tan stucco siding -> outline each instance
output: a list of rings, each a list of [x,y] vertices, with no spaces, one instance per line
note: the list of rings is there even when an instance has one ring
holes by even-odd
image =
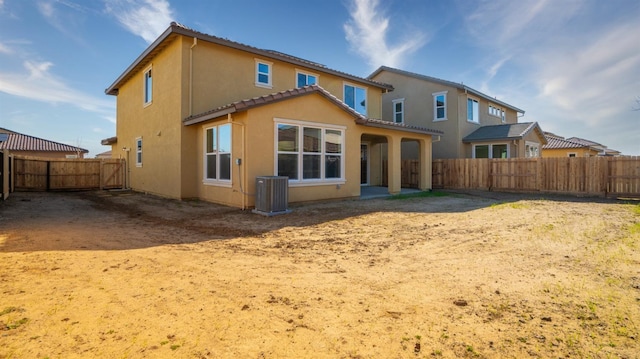
[[[597,156],[598,152],[594,150],[586,148],[576,148],[572,149],[543,149],[541,153],[542,153],[542,157],[569,157],[569,154],[576,154],[576,157],[586,157]]]
[[[192,49],[193,40],[185,37],[183,49],[193,63],[193,106],[192,111],[194,115],[241,100],[253,98],[291,89],[297,87],[297,71],[317,76],[319,85],[342,101],[344,97],[343,88],[345,82],[353,84],[367,89],[367,116],[373,118],[381,118],[381,89],[326,73],[281,61],[202,41],[198,41]],[[264,62],[271,65],[271,88],[256,85],[256,61]]]
[[[129,181],[130,187],[133,189],[173,198],[181,198],[180,188],[180,145],[182,140],[181,103],[182,99],[181,72],[176,70],[182,68],[181,41],[173,41],[161,52],[151,60],[149,65],[137,72],[119,88],[117,99],[117,131],[118,143],[111,148],[115,157],[121,155],[128,159]],[[144,74],[150,66],[152,70],[152,103],[144,105]],[[142,138],[142,166],[136,166],[136,138]],[[130,153],[123,152],[123,147],[128,148]]]

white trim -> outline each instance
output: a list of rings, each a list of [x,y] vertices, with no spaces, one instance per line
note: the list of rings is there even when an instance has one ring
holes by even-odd
[[[143,140],[142,136],[135,138],[135,149],[136,167],[142,167],[143,165],[143,156],[142,158],[143,152]],[[137,144],[139,143],[140,145]]]
[[[510,147],[509,143],[505,142],[498,142],[496,143],[487,143],[473,144],[472,147],[472,158],[477,158],[476,155],[476,147],[479,146],[488,146],[488,158],[491,159],[493,158],[493,146],[496,145],[505,145],[506,147],[507,153],[507,157],[505,158],[512,158],[511,155]]]
[[[539,158],[541,155],[540,148],[540,144],[536,142],[529,141],[525,141],[525,158]],[[535,156],[530,156],[531,148],[535,148]],[[529,149],[529,151],[526,150]]]
[[[295,71],[294,87],[298,87],[298,75],[301,74],[302,74],[308,77],[308,76],[312,76],[316,78],[316,80],[315,84],[318,85],[319,85],[320,80],[319,77],[321,77],[317,74],[296,68]]]
[[[233,145],[233,130],[231,125],[227,122],[221,122],[223,123],[213,124],[209,123],[201,126],[203,131],[202,173],[203,177],[201,182],[206,185],[212,185],[226,187],[231,187],[233,179],[233,155],[232,151]],[[229,179],[219,179],[221,166],[220,160],[219,141],[220,138],[219,133],[219,127],[229,125],[230,133],[230,147],[228,153],[231,160],[229,171]],[[207,155],[208,157],[207,148],[207,130],[215,128],[215,142],[218,147],[214,155],[216,156],[216,176],[219,178],[207,178]],[[227,152],[225,152],[221,154],[227,154]]]
[[[506,123],[506,111],[504,107],[498,106],[494,104],[490,101],[488,104],[488,112],[487,110],[488,115],[498,118],[500,118],[502,123]]]
[[[404,103],[405,99],[401,98],[399,99],[392,100],[392,102],[393,122],[396,123],[404,124],[405,114],[405,107]],[[402,105],[402,110],[403,111],[399,112],[401,115],[401,121],[399,122],[396,121],[396,116],[398,112],[396,112],[396,104],[399,103]]]
[[[149,65],[143,72],[143,84],[142,88],[143,106],[145,108],[153,103],[153,70],[152,72],[153,65]],[[149,73],[152,75],[148,77],[151,79],[150,98],[148,102],[147,100],[147,74]]]
[[[480,101],[476,98],[471,96],[467,96],[466,107],[466,113],[465,115],[467,122],[474,124],[480,124]],[[469,119],[469,100],[473,101],[478,104],[477,119],[477,121],[472,120],[474,119]]]
[[[273,64],[274,63],[256,58],[255,59],[255,86],[260,87],[271,89],[273,88],[272,82],[273,76]],[[259,72],[259,68],[260,64],[267,65],[269,69],[268,76],[268,83],[259,82],[259,76],[261,73]]]
[[[354,100],[355,101],[357,101],[355,96],[356,92],[357,91],[355,90],[359,88],[364,90],[364,96],[365,106],[364,113],[361,113],[362,115],[367,116],[368,112],[368,88],[360,85],[357,85],[354,83],[343,81],[343,95],[342,100],[348,107],[352,107],[346,102],[346,95],[345,86],[349,86],[354,88]],[[360,113],[356,108],[355,108],[351,108],[354,110],[359,113]],[[354,101],[354,105],[356,107],[355,103]]]
[[[433,122],[445,121],[448,119],[447,102],[447,98],[448,90],[446,91],[442,91],[434,93],[432,93],[433,99]],[[440,118],[440,120],[437,116],[437,96],[441,95],[445,96],[444,97],[444,118]]]
[[[298,126],[298,149],[294,152],[283,151],[282,153],[296,154],[298,157],[298,179],[289,179],[289,186],[294,187],[344,184],[346,181],[346,168],[345,164],[346,158],[346,126],[296,120],[278,118],[274,118],[274,130],[273,134],[274,142],[274,166],[273,171],[274,175],[278,175],[278,155],[280,152],[278,148],[278,124]],[[304,153],[303,149],[304,143],[304,132],[303,127],[320,129],[321,135],[321,149],[318,155],[324,160],[327,156],[340,156],[340,178],[323,178],[326,176],[325,169],[325,161],[322,161],[320,169],[320,178],[304,179],[302,177],[304,173],[303,162]],[[326,130],[339,131],[341,140],[341,151],[339,154],[327,153],[325,148],[326,142]]]

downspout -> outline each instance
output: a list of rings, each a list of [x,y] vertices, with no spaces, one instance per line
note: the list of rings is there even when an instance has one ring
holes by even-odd
[[[190,68],[189,79],[189,116],[193,116],[193,50],[196,45],[197,47],[197,39],[195,36],[193,39],[193,43],[190,48],[190,63],[189,70]]]
[[[240,191],[242,195],[242,210],[245,210],[247,206],[246,203],[246,196],[250,194],[245,192],[244,188],[246,188],[247,182],[246,184],[247,177],[246,166],[242,166],[243,159],[239,157],[235,159],[234,163],[238,166],[239,179]],[[246,158],[246,151],[245,128],[244,123],[234,122],[231,114],[227,114],[227,122],[233,125],[237,125],[241,127],[242,151],[242,156]],[[244,186],[242,185],[245,181]]]

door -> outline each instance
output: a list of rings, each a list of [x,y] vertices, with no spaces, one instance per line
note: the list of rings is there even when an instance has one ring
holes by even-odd
[[[369,148],[368,144],[364,143],[361,143],[361,185],[369,185],[369,165],[368,161],[369,153]]]

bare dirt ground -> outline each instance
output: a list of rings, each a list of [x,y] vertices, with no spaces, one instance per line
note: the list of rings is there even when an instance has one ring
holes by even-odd
[[[82,193],[15,193],[0,205],[0,357],[5,358],[398,358],[497,358],[548,357],[639,358],[640,345],[640,205],[620,201],[495,194],[460,194],[391,200],[383,199],[292,205],[292,214],[269,217],[197,201],[173,201],[131,192],[86,192]]]

